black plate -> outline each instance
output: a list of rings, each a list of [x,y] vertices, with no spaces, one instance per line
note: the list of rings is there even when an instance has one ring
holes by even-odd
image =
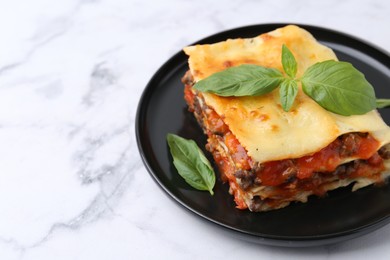
[[[207,192],[194,190],[180,177],[173,166],[166,142],[166,133],[174,133],[186,138],[194,139],[200,147],[205,147],[206,139],[191,113],[187,112],[187,108],[183,98],[183,86],[180,80],[188,68],[186,55],[181,50],[163,65],[152,78],[143,93],[138,108],[136,120],[136,136],[140,153],[147,169],[153,178],[168,195],[190,211],[232,234],[244,239],[264,244],[283,246],[309,246],[329,244],[356,237],[379,228],[390,221],[390,185],[379,187],[367,187],[352,193],[348,187],[330,192],[328,197],[322,199],[311,197],[308,203],[295,203],[283,209],[262,213],[253,213],[236,209],[232,197],[228,193],[228,185],[217,181],[214,197]],[[377,97],[385,98],[390,86],[390,56],[372,45],[345,34],[319,27],[299,25],[313,34],[315,38],[335,51],[340,60],[348,61],[364,73],[371,84],[375,86]],[[283,26],[285,24],[262,24],[234,29],[213,35],[197,42],[201,44],[218,42],[231,38],[256,36]],[[386,122],[390,124],[390,109],[380,111]]]

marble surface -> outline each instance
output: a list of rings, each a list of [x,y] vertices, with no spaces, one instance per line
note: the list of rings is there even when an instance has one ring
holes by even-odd
[[[150,177],[141,161],[136,144],[134,125],[137,103],[146,84],[155,71],[172,55],[188,44],[220,31],[246,25],[274,22],[303,23],[327,27],[360,37],[390,52],[390,2],[381,0],[317,1],[265,1],[192,1],[169,0],[161,1],[123,0],[74,0],[62,1],[40,0],[30,1],[16,0],[12,1],[0,1],[0,251],[0,259],[237,259],[341,259],[390,259],[390,225],[362,237],[335,245],[302,249],[275,248],[241,241],[214,230],[169,199]]]

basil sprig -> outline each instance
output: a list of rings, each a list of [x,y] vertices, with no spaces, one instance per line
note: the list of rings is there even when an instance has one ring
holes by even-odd
[[[364,75],[351,65],[351,63],[331,60],[315,63],[306,70],[301,78],[296,78],[297,69],[298,69],[297,63],[291,51],[284,44],[282,47],[282,65],[285,74],[273,68],[268,68],[256,65],[245,64],[236,67],[232,67],[221,72],[217,72],[195,84],[194,88],[200,91],[213,93],[220,96],[257,96],[269,93],[279,86],[280,100],[282,108],[287,112],[292,107],[298,91],[298,83],[301,83],[304,93],[310,97],[326,110],[345,116],[364,114],[376,108],[380,108],[390,106],[390,100],[384,99],[376,99],[374,90],[371,84],[365,79]]]
[[[210,163],[205,156],[201,150],[193,140],[188,140],[179,136],[172,134],[167,134],[167,142],[169,146],[171,154],[173,158],[173,163],[177,170],[180,176],[183,177],[186,182],[194,188],[200,190],[205,190],[209,191],[212,196],[214,194],[213,189],[216,179],[214,171]]]

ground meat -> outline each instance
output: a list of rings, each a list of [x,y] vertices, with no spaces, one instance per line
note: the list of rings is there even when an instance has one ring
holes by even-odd
[[[256,175],[257,172],[262,170],[264,167],[263,165],[257,162],[252,166],[252,170],[253,172],[256,176],[255,181],[254,179],[254,184],[257,185],[261,185],[261,181],[259,177],[258,179],[257,173]]]
[[[183,83],[187,85],[191,85],[191,87],[194,83],[194,79],[189,69],[182,78],[181,80],[182,82]]]
[[[363,160],[355,160],[351,162],[346,165],[347,166],[346,173],[348,176],[353,174],[358,169],[360,164],[362,164],[367,163]]]
[[[198,113],[196,114],[201,115],[202,111],[202,109],[198,98],[194,98],[194,105],[193,103],[195,113]]]
[[[356,160],[349,162],[339,166],[336,169],[336,170],[331,174],[336,175],[341,179],[350,178],[357,170],[360,167],[364,164],[367,164],[367,160]]]
[[[348,166],[347,168],[348,163],[346,164],[345,164],[338,166],[334,172],[333,171],[333,175],[341,176],[345,176],[347,171]]]
[[[284,171],[282,175],[287,176],[284,183],[286,184],[294,182],[297,178],[296,176],[297,170],[294,168],[289,168],[285,171]]]
[[[255,174],[251,171],[242,170],[238,170],[234,175],[236,178],[240,179],[240,187],[244,190],[246,190],[253,186],[255,182],[256,174]]]
[[[385,145],[383,148],[382,146],[381,150],[380,148],[378,152],[380,156],[384,159],[390,159],[390,149],[389,151]]]
[[[283,171],[282,175],[285,181],[285,183],[291,183],[295,181],[297,177],[296,176],[298,172],[298,170],[295,162],[293,161],[295,160],[288,160],[288,162],[289,166]]]
[[[250,210],[254,212],[258,212],[262,210],[262,207],[264,203],[262,199],[258,196],[254,196],[251,202],[248,206]]]
[[[346,157],[350,156],[354,154],[358,151],[359,147],[360,140],[361,140],[359,135],[355,133],[352,133],[350,134],[343,135],[340,137],[342,144],[339,151],[340,158],[341,157]]]
[[[218,150],[217,148],[221,145],[219,143],[224,140],[221,137],[217,136],[213,136],[213,138],[209,138],[208,141],[207,145],[206,143],[206,148],[209,152],[214,153],[215,151],[219,151]]]
[[[256,161],[252,167],[252,170],[255,172],[261,171],[264,167],[264,165],[257,162]]]

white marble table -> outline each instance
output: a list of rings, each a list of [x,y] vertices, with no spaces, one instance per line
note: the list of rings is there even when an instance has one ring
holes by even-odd
[[[237,259],[340,259],[390,259],[390,225],[362,237],[336,245],[302,249],[291,249],[262,246],[235,239],[215,230],[168,198],[150,177],[141,161],[136,144],[134,126],[137,103],[146,84],[155,71],[172,55],[188,44],[220,31],[246,25],[273,22],[303,23],[327,27],[360,37],[390,52],[390,1],[377,0],[355,1],[273,1],[186,1],[174,0],[156,1],[127,0],[9,1],[1,0],[0,8],[0,259]]]

